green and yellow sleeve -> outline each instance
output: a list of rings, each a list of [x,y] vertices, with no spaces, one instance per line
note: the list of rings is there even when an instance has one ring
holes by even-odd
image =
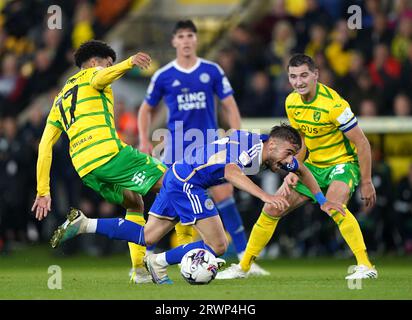
[[[42,196],[50,194],[50,171],[52,160],[52,150],[53,146],[58,140],[62,132],[62,128],[60,123],[54,119],[55,109],[53,107],[47,120],[46,126],[44,131],[39,145],[37,165],[37,195]]]
[[[107,68],[97,69],[92,74],[90,81],[90,85],[97,90],[102,90],[108,85],[115,81],[121,77],[129,70],[133,67],[132,61],[132,57],[129,58],[119,63]]]

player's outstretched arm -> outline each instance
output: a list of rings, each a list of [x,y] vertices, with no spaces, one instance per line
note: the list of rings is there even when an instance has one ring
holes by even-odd
[[[149,67],[151,63],[151,59],[149,55],[139,52],[138,53],[119,63],[112,66],[106,68],[102,68],[96,71],[93,75],[90,81],[91,86],[98,90],[102,90],[108,85],[115,81],[121,77],[129,70],[134,66],[138,66],[140,68],[145,69]]]
[[[54,144],[56,143],[60,136],[62,131],[54,125],[47,123],[40,142],[39,147],[37,165],[37,195],[31,210],[36,214],[36,219],[41,220],[46,217],[49,211],[51,211],[50,180],[50,171],[52,160],[52,149]]]
[[[225,166],[225,179],[230,183],[237,188],[247,192],[260,199],[266,203],[273,204],[277,208],[283,210],[290,206],[289,204],[283,196],[270,195],[263,190],[247,177],[237,165],[233,163],[230,163]]]
[[[362,130],[359,126],[355,126],[355,127],[348,131],[344,133],[347,138],[354,143],[357,149],[359,163],[361,176],[361,197],[365,202],[366,207],[373,207],[376,201],[376,192],[374,186],[372,182],[371,173],[372,169],[371,150],[369,142]]]

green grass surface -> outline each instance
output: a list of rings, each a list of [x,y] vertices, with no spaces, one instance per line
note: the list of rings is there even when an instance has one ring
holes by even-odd
[[[185,299],[220,300],[245,299],[249,300],[278,299],[412,299],[412,257],[402,258],[397,257],[374,259],[380,275],[378,280],[363,280],[361,290],[348,289],[348,283],[344,278],[348,267],[354,261],[330,258],[314,259],[282,259],[260,262],[261,265],[271,272],[271,276],[266,277],[231,280],[216,280],[205,286],[191,286],[182,279],[176,267],[170,268],[170,277],[176,282],[172,285],[156,285],[152,284],[132,285],[128,283],[129,257],[125,254],[101,258],[79,255],[67,257],[54,256],[51,248],[37,246],[17,251],[9,256],[0,256],[0,299],[141,299],[150,300]],[[48,285],[49,275],[48,268],[52,265],[59,265],[62,271],[62,290],[49,290]]]

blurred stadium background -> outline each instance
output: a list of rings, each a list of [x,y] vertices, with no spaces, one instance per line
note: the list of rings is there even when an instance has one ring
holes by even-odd
[[[363,1],[325,0],[77,0],[70,1],[20,0],[0,0],[0,251],[5,256],[29,245],[43,245],[49,240],[52,230],[62,222],[69,206],[80,207],[89,217],[107,217],[123,215],[122,209],[106,203],[91,190],[83,185],[71,165],[66,140],[62,137],[54,149],[51,180],[52,186],[53,210],[45,221],[37,223],[30,212],[35,193],[37,148],[52,101],[65,79],[74,72],[72,53],[83,42],[90,39],[103,39],[116,49],[119,60],[138,51],[148,52],[153,58],[153,68],[144,72],[134,69],[114,85],[117,128],[125,142],[136,146],[138,142],[137,111],[142,101],[151,76],[158,68],[173,58],[175,53],[170,44],[171,30],[177,19],[192,18],[199,28],[199,56],[216,61],[225,71],[233,87],[243,120],[244,128],[266,130],[285,117],[284,100],[290,89],[284,66],[293,52],[304,52],[314,57],[320,69],[320,81],[337,90],[351,105],[373,147],[373,179],[378,195],[377,205],[370,211],[363,207],[358,193],[353,197],[350,208],[360,222],[370,255],[412,255],[412,0],[367,0]],[[275,236],[262,254],[264,258],[328,256],[349,257],[350,253],[333,222],[311,204],[282,220]],[[65,244],[60,250],[67,255],[81,253],[98,256],[128,251],[126,243],[85,235]],[[257,217],[262,203],[247,194],[237,191],[236,198],[248,233]],[[349,30],[347,8],[354,3],[362,8],[362,30]],[[283,176],[265,173],[254,178],[267,191],[275,191]],[[62,29],[48,29],[49,5],[58,5],[62,10]],[[156,114],[155,128],[164,126],[165,108]],[[173,245],[173,235],[160,243],[158,247],[161,251]],[[150,207],[151,198],[146,198],[146,209]]]

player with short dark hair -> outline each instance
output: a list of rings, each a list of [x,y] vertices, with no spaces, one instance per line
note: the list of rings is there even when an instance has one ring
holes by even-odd
[[[136,150],[119,139],[115,126],[113,107],[113,94],[110,84],[135,66],[146,68],[150,65],[151,59],[147,54],[140,52],[113,66],[116,56],[113,49],[103,41],[91,40],[82,44],[75,53],[75,63],[81,70],[67,80],[62,89],[56,97],[47,119],[47,123],[40,142],[37,166],[37,196],[32,208],[38,220],[45,218],[51,209],[51,200],[49,182],[53,146],[64,131],[69,139],[70,155],[73,164],[83,183],[97,192],[110,203],[119,204],[127,209],[126,218],[132,220],[137,223],[144,224],[142,195],[150,191],[156,192],[160,189],[162,177],[167,168],[160,161]],[[140,261],[141,270],[147,274],[143,266],[143,258],[145,254],[145,248],[141,246],[137,252],[131,250],[131,255],[135,261]]]
[[[322,192],[309,170],[293,156],[301,149],[301,140],[298,132],[290,126],[282,125],[272,129],[269,135],[260,135],[244,131],[235,131],[230,135],[198,148],[196,157],[175,162],[165,175],[162,188],[149,212],[149,219],[144,227],[122,219],[88,219],[78,210],[73,210],[66,221],[54,235],[54,243],[58,244],[82,233],[97,233],[116,239],[131,241],[141,245],[150,245],[156,243],[175,226],[178,220],[184,225],[193,225],[203,240],[186,244],[162,253],[149,255],[145,259],[146,266],[151,274],[153,282],[160,284],[171,282],[167,274],[167,266],[180,263],[183,256],[189,251],[196,248],[205,248],[216,256],[224,254],[227,248],[227,238],[217,208],[206,192],[209,187],[228,182],[240,189],[245,191],[280,210],[285,210],[290,205],[283,196],[267,194],[246,175],[253,175],[266,168],[274,172],[282,169],[299,174],[302,182],[308,187],[311,193],[320,196]],[[336,210],[344,214],[343,206],[326,200],[320,208],[329,214]]]
[[[219,109],[222,113],[224,120],[231,129],[240,129],[241,119],[237,104],[233,96],[233,90],[224,72],[218,64],[198,57],[196,53],[197,43],[197,30],[195,24],[190,20],[183,20],[176,23],[172,32],[172,44],[176,49],[176,59],[159,69],[153,76],[147,91],[146,97],[139,110],[139,150],[151,154],[153,148],[149,135],[152,114],[163,99],[168,109],[168,117],[167,126],[170,134],[165,139],[165,148],[162,161],[170,167],[175,161],[192,154],[197,146],[204,144],[211,133],[215,139],[218,127],[215,99],[216,95],[221,102]],[[247,241],[242,219],[236,205],[233,195],[233,187],[229,184],[221,184],[208,190],[217,206],[226,229],[230,235],[239,258],[243,255]],[[176,224],[177,243],[182,244],[191,241],[192,228]],[[254,275],[267,275],[267,272],[255,264],[249,272]]]
[[[319,72],[312,58],[303,54],[297,54],[291,57],[287,69],[290,83],[294,90],[286,99],[285,104],[286,112],[292,127],[297,128],[304,141],[303,147],[296,157],[306,165],[326,194],[327,199],[336,202],[346,204],[359,183],[361,184],[361,195],[367,207],[373,206],[376,201],[376,194],[371,177],[371,151],[369,143],[358,123],[356,117],[351,110],[350,105],[337,92],[318,81]],[[294,174],[289,174],[278,192],[285,195],[291,206],[285,210],[266,204],[251,233],[244,257],[238,265],[234,264],[228,269],[218,273],[217,279],[229,279],[245,277],[251,265],[272,237],[280,218],[297,208],[309,200],[320,203],[326,200],[321,197],[314,197],[310,190],[300,182]],[[377,278],[378,274],[368,257],[361,230],[357,221],[350,211],[346,208],[346,216],[335,213],[331,215],[340,232],[356,258],[357,266],[354,273],[346,277],[346,279],[356,279]],[[308,150],[309,157],[304,160]]]

